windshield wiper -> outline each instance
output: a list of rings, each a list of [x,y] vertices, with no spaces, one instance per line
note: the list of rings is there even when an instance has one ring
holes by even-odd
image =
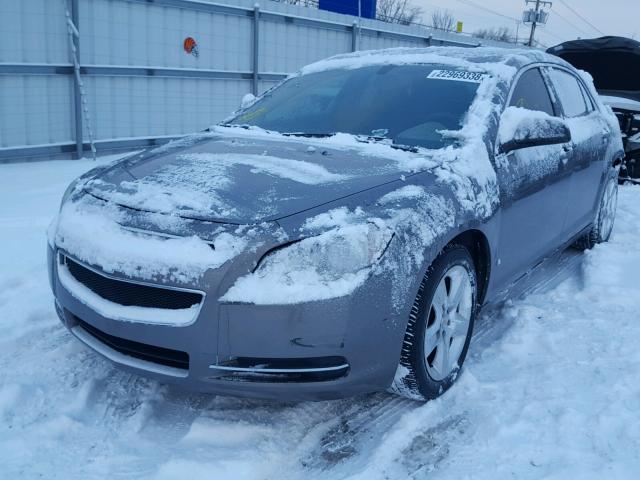
[[[327,138],[336,135],[336,133],[314,132],[283,132],[282,135],[287,136],[292,136],[310,138]]]
[[[217,125],[222,127],[229,128],[235,128],[250,129],[252,125],[246,124],[241,124],[225,123],[221,123]],[[210,131],[210,128],[206,130],[206,131]]]
[[[357,140],[364,143],[381,143],[389,146],[392,148],[404,151],[415,153],[419,151],[418,147],[396,143],[391,139],[385,136],[380,136],[370,135],[366,136],[360,135],[355,137]]]

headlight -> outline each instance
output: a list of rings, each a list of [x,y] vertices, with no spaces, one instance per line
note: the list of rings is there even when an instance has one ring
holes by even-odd
[[[260,276],[277,272],[283,275],[305,272],[313,273],[328,281],[338,279],[349,273],[354,273],[371,266],[378,260],[386,248],[392,236],[392,231],[387,228],[378,226],[372,223],[366,223],[333,229],[317,236],[307,238],[269,254],[262,262],[255,273]]]
[[[393,236],[392,229],[372,223],[362,223],[334,228],[319,235],[307,238],[274,251],[264,257],[256,270],[252,273],[239,278],[231,288],[221,297],[221,301],[261,304],[289,304],[335,298],[348,295],[365,282],[373,265],[380,259]]]

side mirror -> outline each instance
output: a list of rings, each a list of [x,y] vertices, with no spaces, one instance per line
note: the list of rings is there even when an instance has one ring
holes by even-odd
[[[517,107],[508,107],[501,116],[498,138],[500,145],[499,149],[500,153],[508,153],[512,151],[529,147],[560,144],[571,142],[571,133],[567,125],[562,119],[551,116],[543,112],[529,110]]]
[[[241,106],[240,104],[241,109],[245,109],[251,106],[257,99],[257,97],[251,93],[246,93],[248,94],[244,95],[241,101]]]

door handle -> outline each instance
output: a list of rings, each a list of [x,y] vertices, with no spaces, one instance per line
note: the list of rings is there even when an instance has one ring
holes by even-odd
[[[571,144],[564,144],[563,147],[562,146],[564,152],[568,153],[572,151],[573,149],[573,145]]]

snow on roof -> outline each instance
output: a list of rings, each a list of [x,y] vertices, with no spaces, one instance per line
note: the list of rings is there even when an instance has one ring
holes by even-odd
[[[539,50],[531,49],[513,49],[490,47],[467,48],[461,47],[438,47],[410,48],[402,47],[382,50],[371,50],[337,55],[303,67],[298,74],[304,75],[332,69],[358,68],[374,65],[431,64],[449,65],[457,67],[489,72],[505,79],[509,79],[520,68],[526,65],[537,62],[546,62],[567,65],[562,59]]]

